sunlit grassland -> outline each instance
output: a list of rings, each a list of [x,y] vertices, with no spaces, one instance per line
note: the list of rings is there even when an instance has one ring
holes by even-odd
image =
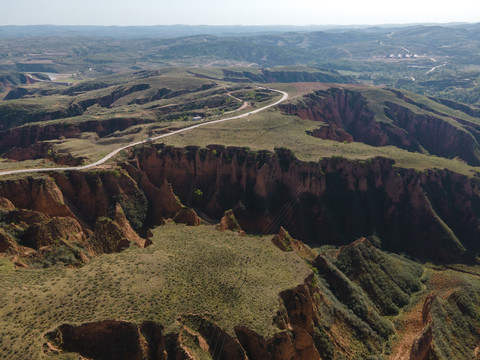
[[[285,147],[291,149],[300,160],[309,161],[317,161],[322,157],[340,156],[354,160],[363,160],[379,156],[394,159],[396,166],[421,170],[437,168],[442,169],[446,168],[462,174],[471,175],[480,170],[480,168],[470,166],[460,161],[406,151],[393,146],[377,147],[370,146],[360,142],[343,143],[315,138],[305,133],[319,127],[318,122],[303,120],[298,117],[284,115],[276,110],[269,110],[230,122],[214,124],[162,139],[161,141],[174,146],[221,144],[231,146],[246,146],[253,150],[272,150],[276,147]]]
[[[27,160],[19,162],[0,158],[0,171],[9,170],[22,169],[47,167],[58,167],[58,165],[53,162],[46,159],[31,160]]]
[[[180,129],[201,123],[197,121],[161,121],[156,121],[152,118],[150,118],[151,123],[133,126],[122,131],[117,131],[110,135],[100,139],[93,133],[84,133],[78,137],[51,141],[54,146],[54,150],[61,154],[70,154],[75,157],[86,157],[90,163],[100,159],[120,146],[144,140],[155,136],[165,129]],[[252,108],[232,113],[228,115],[209,115],[204,122],[220,119],[227,117],[234,117],[252,110]],[[271,100],[264,102],[257,103],[255,107],[257,108],[265,106],[272,102],[276,101],[281,95],[275,95]],[[22,168],[21,163],[17,163],[16,168]],[[59,122],[59,120],[49,122],[50,124]],[[141,116],[141,113],[137,113],[136,116]],[[62,122],[69,121],[64,118]],[[192,132],[200,129],[199,127]],[[146,116],[152,115],[148,113]]]
[[[320,127],[319,123],[286,115],[277,107],[248,117],[202,127],[156,141],[176,146],[222,144],[228,146],[249,147],[253,150],[272,150],[276,147],[285,147],[293,150],[299,159],[309,161],[317,161],[322,157],[341,156],[350,159],[363,160],[378,156],[394,159],[396,166],[420,170],[437,168],[441,169],[446,168],[464,174],[471,175],[480,170],[459,161],[405,151],[392,146],[374,147],[358,142],[347,144],[314,138],[306,133]],[[150,84],[152,88],[122,97],[110,107],[91,106],[83,115],[62,119],[45,121],[29,125],[50,125],[76,123],[94,120],[98,121],[116,118],[138,118],[147,123],[114,133],[101,139],[86,135],[75,138],[54,140],[54,149],[61,153],[70,153],[76,157],[86,157],[88,162],[96,161],[120,146],[155,136],[159,130],[167,128],[182,128],[196,123],[189,121],[180,121],[185,111],[181,106],[213,96],[228,96],[225,88],[229,86],[251,88],[252,84],[234,84],[218,81],[214,88],[194,92],[202,85],[213,81],[197,78],[183,69],[169,68],[162,70],[160,75],[132,81],[127,85],[146,83]],[[394,92],[385,89],[354,85],[335,85],[337,87],[349,89],[360,92],[366,99],[369,107],[375,112],[377,121],[392,122],[385,114],[385,101],[391,101],[407,108],[416,114],[432,114],[427,111],[398,98]],[[296,103],[304,93],[316,90],[327,90],[334,85],[321,83],[292,83],[288,84],[267,84],[263,86],[285,91],[289,93],[289,101]],[[405,92],[408,97],[447,116],[437,115],[461,129],[460,124],[452,120],[449,116],[458,117],[468,121],[477,122],[479,120],[413,93]],[[179,89],[190,89],[194,91],[171,98],[162,99],[141,105],[131,103],[136,97],[149,96],[149,92],[163,87]],[[214,109],[206,109],[202,107],[207,121],[238,115],[251,110],[245,110],[228,115],[222,114]],[[79,98],[97,96],[111,93],[112,87],[87,92]],[[125,80],[116,76],[101,78],[97,81],[115,84]],[[162,114],[157,113],[153,110],[177,105],[181,108]],[[277,99],[282,95],[276,94],[271,100],[254,104],[257,109]],[[53,97],[46,97],[44,101],[47,107],[56,105]],[[23,168],[22,163],[8,165],[11,168]],[[66,98],[60,96],[58,104],[65,104]],[[33,98],[18,101],[33,102]]]
[[[287,253],[281,251],[272,244],[269,237],[242,237],[232,232],[220,232],[212,226],[189,227],[172,223],[153,230],[152,245],[144,249],[132,248],[121,253],[98,256],[82,268],[57,267],[35,270],[12,270],[8,263],[0,263],[0,357],[11,359],[41,359],[42,335],[64,323],[76,324],[107,319],[125,320],[137,323],[147,320],[153,320],[164,326],[167,333],[178,330],[176,320],[183,313],[204,313],[233,335],[233,325],[244,325],[266,336],[278,331],[271,323],[280,304],[279,292],[299,285],[310,272],[306,264],[293,252]],[[241,269],[247,256],[251,259],[248,264],[246,282],[242,287]]]

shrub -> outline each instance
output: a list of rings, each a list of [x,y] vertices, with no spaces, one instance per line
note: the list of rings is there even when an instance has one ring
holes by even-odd
[[[143,191],[137,188],[133,194],[125,195],[127,194],[121,194],[115,195],[113,200],[114,204],[118,202],[121,206],[124,212],[125,216],[134,230],[138,230],[142,228],[147,216],[148,208],[148,201]]]

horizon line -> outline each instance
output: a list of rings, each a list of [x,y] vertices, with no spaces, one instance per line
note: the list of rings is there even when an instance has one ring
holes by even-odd
[[[431,22],[412,22],[378,23],[336,24],[309,24],[305,25],[291,24],[215,24],[188,24],[184,23],[166,24],[135,25],[101,24],[50,24],[46,23],[32,24],[2,24],[0,27],[19,26],[17,27],[40,26],[53,26],[66,27],[70,26],[81,27],[163,27],[175,26],[206,27],[337,27],[378,26],[397,26],[420,25],[451,25],[474,24],[479,24],[479,21],[472,22],[466,21]]]

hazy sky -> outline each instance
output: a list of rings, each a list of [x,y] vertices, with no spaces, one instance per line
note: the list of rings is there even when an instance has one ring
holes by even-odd
[[[1,0],[3,3],[0,9],[0,25],[56,24],[63,25],[162,25],[177,24],[238,25],[270,25],[274,24],[291,25],[371,24],[427,22],[480,22],[480,0],[402,0],[398,1],[360,0],[240,0],[88,0]]]

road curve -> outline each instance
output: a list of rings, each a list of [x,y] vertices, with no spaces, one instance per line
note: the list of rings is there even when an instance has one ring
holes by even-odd
[[[181,133],[200,127],[208,125],[237,119],[249,116],[250,115],[258,113],[281,103],[288,98],[288,93],[283,91],[269,88],[259,87],[258,88],[271,90],[283,94],[282,98],[274,103],[258,109],[239,115],[222,119],[201,123],[184,128],[168,133],[153,137],[148,140],[144,140],[128,144],[118,148],[111,152],[101,159],[93,163],[86,165],[73,167],[41,168],[24,169],[5,171],[0,171],[0,176],[16,174],[41,172],[60,171],[64,171],[83,170],[95,167],[104,163],[116,155],[123,150],[145,143]]]

